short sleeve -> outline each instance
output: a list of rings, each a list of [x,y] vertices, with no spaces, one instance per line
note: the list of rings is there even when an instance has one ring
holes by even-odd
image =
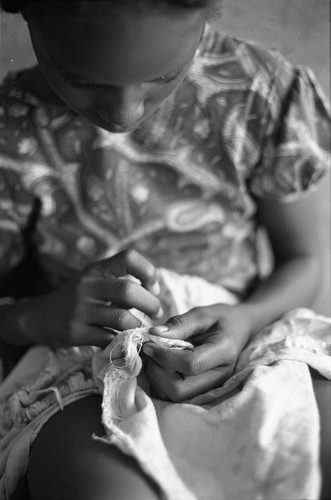
[[[33,197],[24,191],[19,181],[17,173],[13,170],[1,167],[0,170],[0,279],[18,264],[22,259],[25,253],[25,234],[28,228],[33,210],[34,205],[34,201]]]
[[[38,203],[37,198],[29,187],[32,183],[32,177],[29,171],[30,156],[35,147],[33,141],[28,132],[27,119],[30,107],[25,103],[22,93],[15,83],[14,75],[9,75],[0,87],[0,279],[21,262],[26,252],[26,243],[29,239],[29,233]]]
[[[316,82],[314,75],[308,68],[295,68],[282,58],[278,66],[272,81],[268,102],[268,115],[260,160],[248,179],[248,188],[253,196],[259,198],[266,198],[282,201],[292,201],[315,189],[321,179],[330,168],[330,111],[326,98]]]

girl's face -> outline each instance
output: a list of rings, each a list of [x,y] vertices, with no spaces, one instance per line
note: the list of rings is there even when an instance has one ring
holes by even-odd
[[[26,15],[35,52],[43,74],[54,91],[73,110],[98,126],[112,132],[126,132],[131,130],[157,109],[166,98],[175,91],[182,81],[193,60],[203,30],[203,22],[199,12],[171,7],[162,9],[144,7],[136,9],[127,3],[98,1],[84,3],[80,10],[67,8],[72,2],[62,2],[59,10],[59,2],[48,2],[47,15],[38,16],[31,13]],[[51,7],[57,3],[56,9]]]

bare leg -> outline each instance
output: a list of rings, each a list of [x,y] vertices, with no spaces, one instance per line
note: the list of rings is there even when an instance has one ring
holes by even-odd
[[[134,459],[123,454],[115,447],[92,440],[92,434],[103,435],[104,431],[101,421],[101,397],[93,396],[78,401],[70,405],[50,419],[41,431],[31,449],[28,471],[28,486],[32,500],[139,500],[155,500],[159,498],[156,486],[142,473]]]
[[[28,482],[31,500],[120,500],[155,500],[159,498],[156,487],[144,476],[133,459],[124,455],[115,447],[104,445],[91,439],[91,434],[103,435],[104,430],[101,424],[101,398],[95,396],[83,399],[67,407],[64,411],[57,414],[47,423],[37,438],[31,450],[28,472]],[[331,462],[331,383],[314,371],[312,371],[314,390],[320,414],[321,428],[321,461],[323,480],[321,500],[331,500],[331,478],[329,473]]]
[[[317,372],[312,370],[312,376],[315,395],[317,403],[319,409],[321,429],[321,464],[323,480],[322,487],[321,500],[331,500],[331,476],[330,472],[331,468],[331,382],[323,377]]]

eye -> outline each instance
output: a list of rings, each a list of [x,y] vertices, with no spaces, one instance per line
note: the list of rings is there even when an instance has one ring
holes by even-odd
[[[183,73],[184,69],[185,68],[182,68],[174,74],[167,76],[162,76],[158,79],[155,81],[163,84],[168,84],[174,81],[175,80]]]
[[[85,89],[98,88],[109,88],[109,85],[105,84],[96,84],[90,81],[78,79],[78,78],[73,79],[67,76],[68,75],[61,74],[62,80],[68,85],[73,88],[81,88]],[[183,73],[185,68],[183,68],[176,72],[170,75],[160,77],[150,82],[152,83],[169,84],[174,81]]]
[[[93,83],[88,81],[73,79],[66,77],[63,76],[62,78],[64,82],[73,88],[91,88],[93,85]]]
[[[81,79],[77,78],[73,78],[61,72],[59,73],[64,83],[68,85],[73,88],[83,88],[90,89],[101,88],[103,87],[108,88],[108,85],[104,84],[96,84],[91,81]]]

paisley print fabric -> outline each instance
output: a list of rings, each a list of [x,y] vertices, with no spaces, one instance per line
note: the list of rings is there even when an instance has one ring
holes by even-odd
[[[0,195],[0,273],[4,274],[21,261],[27,244],[34,246],[41,264],[56,285],[94,260],[112,255],[126,247],[136,248],[159,266],[202,277],[238,293],[244,293],[259,275],[259,261],[255,215],[257,197],[290,201],[313,189],[328,167],[329,129],[329,114],[321,92],[309,70],[292,66],[278,53],[265,51],[251,43],[226,37],[207,28],[196,57],[182,85],[162,106],[137,129],[128,134],[112,134],[88,123],[65,106],[51,105],[40,101],[22,86],[19,74],[9,74],[1,86]]]

